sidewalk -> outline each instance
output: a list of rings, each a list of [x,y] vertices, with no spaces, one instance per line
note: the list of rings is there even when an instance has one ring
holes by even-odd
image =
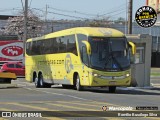
[[[151,86],[160,88],[160,68],[151,68],[151,72],[150,77]]]
[[[160,77],[160,68],[151,68],[151,76],[156,76]]]

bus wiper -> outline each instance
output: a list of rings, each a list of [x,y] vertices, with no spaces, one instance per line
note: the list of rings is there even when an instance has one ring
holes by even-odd
[[[116,64],[121,71],[123,71],[123,69],[120,64],[114,56],[112,51],[111,51],[109,56],[105,64],[105,67],[103,68],[107,68],[106,67],[110,61],[111,60],[113,60],[114,64],[115,62]]]
[[[123,69],[119,62],[117,60],[114,56],[112,52],[112,57],[113,61],[117,64],[120,70],[123,71]]]
[[[112,58],[112,57],[111,53],[110,53],[108,58],[105,64],[104,69],[105,69],[108,64]]]
[[[105,68],[104,66],[105,69],[107,65],[112,58],[113,62],[112,64],[115,63],[116,63],[116,64],[121,71],[123,71],[123,68],[122,67],[113,54],[112,47],[110,47],[110,52],[109,57],[106,62],[105,64]]]

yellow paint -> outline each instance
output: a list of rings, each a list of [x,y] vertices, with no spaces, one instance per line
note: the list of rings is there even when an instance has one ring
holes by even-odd
[[[0,78],[6,78],[17,79],[17,78],[15,74],[16,73],[4,72],[0,72]]]

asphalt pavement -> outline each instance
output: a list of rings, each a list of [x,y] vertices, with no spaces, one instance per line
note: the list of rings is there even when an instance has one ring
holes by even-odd
[[[42,112],[44,116],[46,111],[51,111],[46,114],[48,114],[53,111],[50,115],[55,117],[39,118],[37,120],[47,120],[45,119],[54,120],[85,120],[123,120],[136,120],[134,119],[143,120],[160,120],[156,117],[147,117],[149,118],[142,117],[138,118],[122,117],[118,118],[112,117],[114,118],[109,118],[105,116],[98,117],[99,115],[93,111],[102,111],[102,106],[115,107],[132,107],[134,111],[137,106],[155,106],[160,108],[160,88],[154,87],[151,89],[133,88],[131,87],[127,88],[121,87],[117,88],[116,93],[109,93],[107,88],[87,88],[83,91],[77,91],[73,89],[65,89],[60,85],[55,85],[50,88],[35,88],[34,83],[29,83],[23,78],[18,78],[18,80],[12,82],[11,86],[4,88],[4,87],[0,89],[0,111],[17,111],[21,112],[26,111]],[[3,120],[17,120],[17,118],[3,118]],[[56,116],[59,114],[63,114],[65,116]],[[76,116],[76,118],[70,117],[71,115]],[[34,118],[28,118],[28,120]],[[86,117],[86,113],[87,115],[89,117]],[[18,118],[20,120],[23,118]]]

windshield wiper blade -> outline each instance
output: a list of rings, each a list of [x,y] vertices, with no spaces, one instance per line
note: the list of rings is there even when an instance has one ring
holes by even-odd
[[[113,60],[112,65],[112,67],[115,62],[116,64],[121,71],[123,71],[123,69],[121,65],[117,60],[113,54],[112,47],[111,41],[110,43],[109,41],[110,45],[110,52],[109,57],[106,62],[105,64],[105,68],[104,66],[105,69],[110,60]]]
[[[111,54],[112,53],[110,53],[108,58],[105,64],[104,68],[104,70],[110,61],[112,57]]]
[[[123,71],[123,69],[121,65],[114,56],[112,52],[112,57],[114,61],[118,66],[121,71]]]
[[[112,51],[111,53],[110,51],[110,54],[105,64],[105,67],[103,68],[107,68],[106,67],[110,61],[111,60],[113,60],[114,64],[115,62],[116,64],[121,71],[123,71],[123,69],[120,64],[114,56]],[[113,64],[113,63],[112,62],[112,64]]]

